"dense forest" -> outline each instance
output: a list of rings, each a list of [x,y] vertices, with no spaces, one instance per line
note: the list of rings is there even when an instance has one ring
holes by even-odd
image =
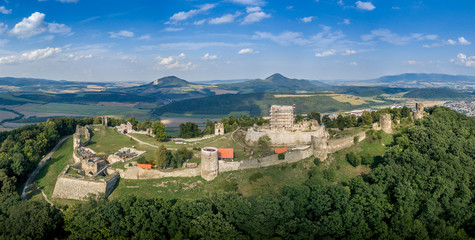
[[[416,89],[404,94],[404,97],[409,98],[431,99],[454,99],[469,98],[474,96],[472,95],[457,91],[453,89],[447,88],[423,88],[421,89]]]
[[[314,169],[309,170],[308,179],[304,185],[286,186],[278,196],[270,195],[242,196],[235,192],[218,192],[203,199],[189,200],[165,200],[160,198],[146,199],[139,196],[116,200],[91,199],[88,203],[70,205],[62,212],[45,203],[31,201],[19,202],[16,192],[6,188],[3,182],[0,205],[0,238],[26,239],[30,238],[111,239],[332,239],[466,239],[475,237],[475,208],[474,204],[475,180],[475,120],[442,107],[428,109],[431,115],[410,125],[394,136],[395,143],[388,147],[384,158],[374,166],[369,174],[336,184]]]

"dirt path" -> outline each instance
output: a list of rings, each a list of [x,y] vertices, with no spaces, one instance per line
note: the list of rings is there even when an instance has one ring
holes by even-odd
[[[31,173],[27,180],[23,189],[21,197],[23,201],[27,199],[27,193],[31,184],[36,176],[44,165],[50,160],[52,156],[62,144],[65,140],[69,138],[71,135],[62,138],[56,145],[38,164],[38,165],[35,170]],[[47,198],[45,198],[48,202]]]

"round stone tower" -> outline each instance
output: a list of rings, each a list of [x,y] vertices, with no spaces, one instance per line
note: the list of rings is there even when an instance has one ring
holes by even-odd
[[[382,130],[387,133],[392,133],[392,124],[391,115],[389,114],[384,114],[380,115],[380,120],[381,130]]]
[[[217,177],[219,169],[218,162],[218,149],[213,147],[206,147],[201,150],[201,175],[205,180],[210,181]]]
[[[313,153],[314,157],[316,157],[320,159],[320,161],[322,161],[326,160],[328,152],[328,146],[327,142],[328,142],[326,137],[311,136],[311,140]]]

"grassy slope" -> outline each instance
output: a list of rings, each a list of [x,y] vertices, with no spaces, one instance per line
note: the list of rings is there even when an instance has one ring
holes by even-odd
[[[74,162],[72,158],[73,144],[73,138],[71,137],[65,141],[52,157],[50,161],[44,166],[35,178],[35,182],[37,182],[39,187],[42,188],[45,193],[48,197],[52,196],[57,177],[64,169],[68,164],[73,164]]]

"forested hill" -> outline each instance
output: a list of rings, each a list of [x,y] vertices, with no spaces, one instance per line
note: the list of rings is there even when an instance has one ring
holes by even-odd
[[[265,79],[259,79],[236,83],[222,84],[217,85],[221,88],[228,90],[234,90],[240,93],[250,93],[273,92],[292,92],[301,91],[316,92],[324,90],[328,90],[328,85],[321,82],[295,79],[291,79],[277,73],[270,76]]]
[[[308,180],[302,185],[288,185],[277,195],[257,195],[245,197],[231,189],[217,192],[202,199],[182,200],[147,199],[137,196],[132,196],[118,200],[95,200],[85,203],[72,205],[63,212],[52,208],[49,204],[32,201],[18,202],[14,191],[2,189],[0,205],[0,238],[7,239],[47,238],[96,239],[289,239],[467,239],[475,237],[475,152],[475,120],[445,108],[438,107],[429,109],[431,115],[414,123],[395,136],[395,143],[388,147],[385,155],[368,174],[337,184],[331,181],[320,171],[308,170]]]

